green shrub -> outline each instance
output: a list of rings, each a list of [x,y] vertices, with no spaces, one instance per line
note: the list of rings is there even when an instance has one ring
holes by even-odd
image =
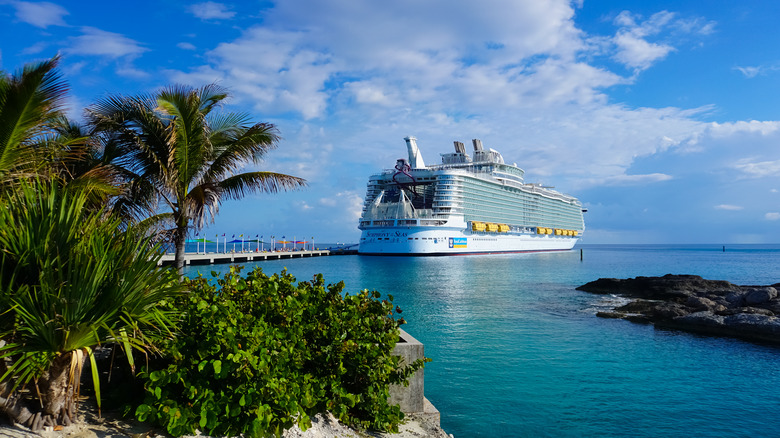
[[[401,383],[425,364],[423,359],[399,370],[399,358],[391,355],[404,319],[393,319],[392,296],[380,301],[378,292],[361,291],[357,295],[343,294],[344,283],[325,285],[321,274],[311,281],[295,284],[296,279],[286,271],[269,277],[258,268],[242,277],[239,268],[233,268],[218,282],[219,290],[202,276],[188,282],[191,293],[175,304],[183,312],[182,333],[170,346],[167,366],[143,373],[147,395],[144,403],[135,410],[139,420],[156,421],[174,435],[192,434],[196,429],[209,435],[239,435],[260,436],[277,435],[297,422],[304,429],[311,425],[309,416],[328,410],[344,423],[365,428],[394,431],[403,416],[398,407],[387,404],[390,383]]]

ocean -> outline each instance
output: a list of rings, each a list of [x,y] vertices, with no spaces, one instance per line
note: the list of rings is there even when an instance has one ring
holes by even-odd
[[[256,263],[268,274],[287,268],[301,282],[321,272],[328,282],[344,281],[348,292],[368,288],[392,295],[407,322],[403,328],[424,344],[426,356],[434,359],[425,369],[425,395],[441,413],[441,428],[457,437],[735,437],[780,436],[780,347],[691,334],[618,320],[597,318],[595,313],[621,299],[576,291],[575,287],[602,277],[622,278],[674,274],[694,274],[744,285],[780,284],[780,245],[725,245],[685,245],[581,245],[572,251],[553,253],[436,257],[332,256]],[[187,267],[187,274],[225,272],[227,265]]]

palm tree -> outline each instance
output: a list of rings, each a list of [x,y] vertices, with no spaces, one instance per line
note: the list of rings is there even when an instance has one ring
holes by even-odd
[[[112,343],[122,345],[132,367],[132,349],[149,351],[160,341],[171,337],[176,314],[159,303],[182,290],[177,275],[170,270],[157,267],[159,251],[131,227],[124,231],[118,230],[119,219],[85,208],[91,196],[88,191],[65,188],[56,183],[34,180],[30,183],[23,182],[7,196],[0,211],[0,412],[35,431],[44,425],[69,424],[74,418],[81,372],[85,361],[89,357],[99,405],[100,387],[94,353],[96,346]],[[29,393],[38,395],[39,403],[29,403]],[[30,391],[18,391],[26,386]]]
[[[259,171],[237,173],[247,162],[258,164],[266,153],[277,146],[279,135],[274,125],[266,123],[251,124],[245,114],[212,111],[229,96],[223,88],[213,84],[199,88],[172,86],[153,94],[133,97],[110,96],[99,101],[87,109],[88,119],[98,134],[104,136],[104,141],[116,144],[125,154],[120,161],[128,178],[126,191],[117,202],[121,206],[144,206],[151,220],[172,222],[176,251],[175,264],[181,274],[184,264],[184,250],[188,229],[202,229],[207,219],[213,220],[222,199],[241,199],[246,193],[257,191],[269,193],[303,187],[306,183],[304,179],[275,172]],[[160,213],[159,204],[163,204],[168,212]]]
[[[6,186],[36,173],[41,160],[37,157],[35,145],[40,142],[46,134],[51,132],[50,122],[59,116],[67,91],[67,87],[56,68],[59,58],[55,57],[47,61],[27,65],[13,76],[0,72],[0,184]]]

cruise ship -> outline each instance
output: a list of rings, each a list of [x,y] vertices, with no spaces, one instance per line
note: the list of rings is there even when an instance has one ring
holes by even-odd
[[[506,164],[501,154],[493,149],[484,149],[481,140],[473,139],[473,156],[469,156],[463,143],[455,140],[453,153],[442,154],[442,163],[426,167],[415,137],[405,137],[409,159],[398,159],[394,167],[370,176],[359,228],[362,232],[357,252],[368,255],[456,255],[570,250],[582,235],[585,227],[582,204],[575,198],[544,186],[524,182],[524,171],[515,165]]]

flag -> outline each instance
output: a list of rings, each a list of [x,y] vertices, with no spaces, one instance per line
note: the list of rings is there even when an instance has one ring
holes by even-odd
[[[235,234],[234,235],[233,233],[232,238],[235,238]]]
[[[225,234],[224,232],[222,236],[223,236],[224,238]]]

